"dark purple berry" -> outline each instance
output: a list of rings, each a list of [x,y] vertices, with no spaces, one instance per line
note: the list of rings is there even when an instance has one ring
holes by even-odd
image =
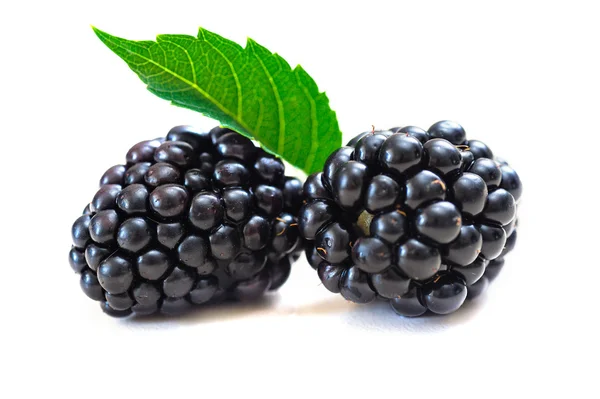
[[[453,242],[448,245],[448,252],[445,259],[459,266],[466,266],[475,261],[481,250],[483,242],[481,234],[475,226],[471,225],[463,225],[460,229],[460,234]]]
[[[486,158],[490,159],[494,159],[494,154],[488,146],[482,142],[478,140],[469,140],[467,144],[469,150],[473,155],[475,159]]]
[[[352,259],[355,266],[368,273],[380,273],[390,266],[392,262],[392,254],[389,246],[381,240],[375,237],[360,237],[354,244],[352,248]]]
[[[503,257],[509,253],[513,250],[516,244],[517,234],[517,230],[513,231],[511,235],[507,237],[505,245],[501,254],[500,257]]]
[[[222,135],[218,138],[216,144],[216,149],[221,156],[225,158],[235,158],[245,162],[250,162],[255,159],[258,150],[254,145],[250,139],[235,132]]]
[[[370,213],[375,213],[390,207],[394,205],[398,199],[401,192],[399,184],[395,180],[388,176],[384,175],[378,175],[372,178],[367,188],[365,195],[365,207]]]
[[[267,260],[265,256],[260,253],[250,253],[242,252],[231,261],[228,266],[227,269],[228,274],[233,278],[238,281],[250,279],[265,267]]]
[[[117,233],[117,242],[120,247],[131,252],[138,252],[148,245],[154,236],[153,228],[147,223],[146,219],[139,217],[124,220],[120,226]]]
[[[333,217],[333,211],[332,206],[325,202],[317,200],[303,206],[300,211],[298,220],[299,230],[305,239],[313,240],[320,229],[328,223]]]
[[[142,163],[150,162],[154,160],[154,154],[156,150],[161,144],[162,140],[157,139],[155,140],[151,140],[143,141],[133,146],[128,152],[126,156],[126,159],[129,164],[134,164],[138,165]],[[131,184],[126,182],[125,182],[125,184]]]
[[[132,306],[131,310],[134,315],[137,316],[148,316],[158,312],[159,308],[158,303],[156,303],[148,305],[144,305],[137,303],[136,304]]]
[[[419,290],[416,286],[412,286],[409,291],[401,296],[397,296],[390,299],[390,304],[392,309],[399,315],[407,317],[415,317],[423,315],[427,310],[427,309],[421,302],[419,298],[420,295]]]
[[[161,312],[167,315],[174,316],[179,316],[187,312],[191,309],[191,305],[186,298],[182,297],[167,297],[163,300],[161,308]]]
[[[188,192],[183,186],[172,184],[168,184],[160,186],[153,190],[149,197],[149,202],[152,209],[159,215],[166,218],[181,216],[184,212],[188,201]]]
[[[472,164],[474,162],[475,158],[472,152],[469,151],[461,148],[459,148],[461,155],[461,166],[460,171],[463,172],[469,168]]]
[[[500,188],[504,189],[510,193],[514,198],[515,201],[518,202],[522,194],[522,184],[520,178],[514,169],[507,165],[501,165],[500,168],[502,175],[501,183]]]
[[[459,278],[451,274],[443,274],[431,282],[424,285],[422,289],[423,300],[427,308],[431,311],[438,314],[447,314],[455,311],[462,305],[466,298],[467,294],[467,288],[464,282]]]
[[[441,256],[438,249],[427,245],[415,239],[411,238],[399,247],[398,252],[398,266],[403,273],[414,280],[420,281],[428,279],[436,274],[440,270],[441,264]]]
[[[379,134],[368,134],[362,138],[358,141],[355,147],[354,155],[353,159],[361,162],[368,165],[374,165],[378,163],[379,157],[379,152],[383,143],[385,142],[386,136]]]
[[[192,126],[184,125],[180,125],[172,128],[168,133],[166,137],[166,141],[174,141],[185,142],[189,144],[196,151],[202,150],[206,146],[208,146],[210,142],[210,138],[209,133],[198,130]]]
[[[179,183],[180,181],[181,174],[178,168],[174,165],[167,163],[162,162],[154,164],[150,167],[146,173],[145,178],[145,182],[149,185],[153,187],[158,187],[156,186],[172,183]]]
[[[370,224],[370,235],[378,237],[392,244],[397,242],[406,235],[408,231],[407,218],[406,213],[399,210],[382,213],[373,218]]]
[[[500,168],[493,160],[485,158],[481,158],[474,161],[468,171],[475,174],[480,176],[484,181],[489,188],[494,188],[500,185],[501,181],[502,175]]]
[[[271,246],[277,254],[287,254],[293,251],[299,243],[300,237],[299,238],[298,224],[293,216],[289,214],[281,214],[273,224],[272,237],[272,241]]]
[[[278,188],[272,186],[266,185],[260,185],[255,188],[254,192],[254,196],[256,201],[256,206],[270,217],[273,217],[280,214],[283,209],[284,204],[283,195],[282,191]]]
[[[195,275],[191,272],[182,268],[176,267],[165,279],[163,282],[163,292],[167,297],[178,298],[184,297],[186,295],[191,291],[195,281]]]
[[[160,280],[172,266],[172,262],[169,256],[163,251],[156,249],[151,249],[146,252],[138,256],[136,261],[138,274],[146,280]]]
[[[379,162],[386,170],[399,175],[403,174],[417,167],[421,162],[423,155],[423,146],[416,138],[399,133],[397,133],[387,138],[382,147],[379,156]]]
[[[422,129],[418,127],[414,126],[406,126],[401,128],[396,131],[393,132],[396,133],[403,133],[413,137],[420,141],[423,145],[424,144],[430,139],[429,133]]]
[[[119,223],[119,217],[115,210],[105,210],[96,213],[91,219],[89,223],[89,233],[92,239],[97,243],[108,244],[114,241],[115,239]]]
[[[428,132],[431,138],[439,138],[444,139],[448,141],[454,145],[461,145],[465,144],[466,140],[466,135],[465,131],[462,126],[452,121],[444,120],[445,121],[440,121],[432,125],[428,130]]]
[[[197,280],[189,294],[190,301],[196,304],[202,304],[210,301],[218,290],[218,280],[215,276],[210,276],[206,278],[201,278]]]
[[[263,180],[268,183],[276,183],[281,181],[284,177],[285,167],[283,163],[280,159],[270,156],[265,153],[258,157],[254,165],[254,168],[258,176]]]
[[[342,277],[340,281],[340,293],[345,299],[356,303],[368,303],[375,299],[376,293],[370,288],[368,274],[360,270],[358,267],[354,266],[347,270]]]
[[[111,307],[111,306],[108,301],[105,301],[100,303],[103,312],[112,317],[118,318],[122,317],[126,317],[130,315],[132,313],[131,309],[121,310],[117,310]]]
[[[166,223],[157,225],[157,239],[160,244],[164,246],[168,249],[174,249],[184,235],[185,231],[182,223]]]
[[[224,224],[210,235],[210,242],[211,252],[214,257],[221,260],[231,260],[237,255],[241,247],[241,239],[236,230],[232,227],[225,225]]]
[[[196,267],[196,273],[199,275],[204,276],[212,274],[217,268],[217,263],[215,260],[209,259],[208,260],[204,262],[201,266]]]
[[[181,167],[186,167],[190,165],[194,158],[194,148],[189,144],[182,141],[164,141],[156,150],[154,157],[155,161],[159,163],[162,162],[172,163]]]
[[[210,176],[204,173],[199,169],[190,169],[185,173],[184,180],[184,185],[190,192],[195,193],[205,190],[209,190],[211,186],[210,180]]]
[[[107,170],[103,175],[100,180],[100,186],[109,184],[124,185],[124,176],[127,168],[123,165],[115,165]]]
[[[232,160],[224,160],[216,163],[213,175],[213,181],[220,186],[246,186],[250,181],[250,174],[247,168],[240,162]]]
[[[110,256],[114,251],[107,248],[102,247],[92,243],[87,245],[85,249],[85,257],[87,265],[93,270],[96,271],[101,262]]]
[[[143,162],[141,163],[137,163],[131,166],[125,173],[124,180],[124,184],[127,185],[137,184],[141,184],[145,183],[145,176],[152,164],[149,162]]]
[[[130,309],[134,304],[134,300],[130,297],[128,293],[116,294],[111,294],[107,292],[105,295],[106,301],[110,307],[114,310],[119,311],[126,311]]]
[[[295,178],[286,178],[283,191],[285,207],[294,213],[296,213],[302,205],[303,183],[299,179]]]
[[[135,285],[132,291],[133,297],[137,303],[141,305],[146,306],[156,305],[161,298],[162,294],[156,285],[148,282],[140,282]]]
[[[354,152],[354,148],[350,147],[342,147],[332,153],[328,158],[325,163],[322,178],[324,187],[331,189],[332,187],[332,182],[335,176],[340,169],[351,160]]]
[[[423,147],[427,155],[427,168],[444,175],[459,171],[462,163],[462,157],[460,151],[452,144],[448,141],[443,139],[433,139],[424,144]]]
[[[516,212],[516,205],[514,197],[507,190],[500,188],[488,194],[486,205],[481,215],[485,219],[504,225],[508,224],[515,218]]]
[[[485,181],[479,176],[475,174],[466,172],[462,174],[454,183],[452,186],[453,201],[460,210],[465,213],[471,215],[477,215],[483,211],[488,195],[488,190]]]
[[[268,244],[271,232],[270,233],[271,228],[269,222],[262,216],[255,215],[250,218],[243,228],[244,246],[248,249],[255,251],[261,250]]]
[[[462,224],[462,215],[453,203],[446,201],[441,201],[432,204],[421,210],[418,214],[415,222],[417,231],[422,235],[440,244],[446,244],[451,242],[458,237]]]
[[[236,299],[243,301],[248,301],[255,300],[262,296],[269,288],[270,284],[270,281],[268,272],[263,270],[263,271],[252,278],[251,279],[239,282],[233,287],[232,294]]]
[[[252,197],[247,191],[240,189],[228,189],[223,191],[223,198],[225,209],[225,216],[231,221],[235,223],[243,221],[251,215],[252,207]]]
[[[104,290],[112,294],[118,294],[125,293],[130,287],[134,278],[133,269],[131,263],[126,259],[120,256],[116,255],[108,258],[99,265],[97,273],[99,283]]]
[[[149,194],[147,188],[142,184],[132,184],[121,190],[117,196],[116,201],[118,207],[127,214],[146,213],[148,209],[148,200]]]
[[[72,269],[77,273],[81,273],[87,266],[85,255],[84,251],[75,247],[72,247],[69,253],[69,262]]]
[[[269,274],[271,283],[270,284],[269,290],[272,291],[276,290],[282,286],[288,279],[290,275],[291,271],[291,263],[288,257],[284,257],[281,261],[277,263],[272,265],[269,269]]]
[[[349,147],[355,147],[360,140],[365,137],[369,135],[373,135],[374,133],[372,130],[370,131],[366,131],[359,134],[354,137],[348,142],[346,146]]]
[[[121,190],[121,186],[114,184],[106,184],[101,187],[97,192],[92,200],[91,204],[91,211],[96,212],[103,210],[111,209],[115,209],[117,205],[116,201],[117,197]]]
[[[84,269],[81,274],[80,283],[81,288],[87,296],[93,300],[98,301],[104,301],[104,293],[95,273],[88,269]]]
[[[507,237],[510,236],[515,229],[517,224],[517,218],[515,217],[512,221],[507,224],[503,226],[504,231],[505,230]]]
[[[444,200],[446,197],[446,191],[447,187],[445,182],[437,175],[429,171],[425,170],[418,173],[408,180],[406,184],[406,198],[405,202],[410,208],[415,209],[424,204],[434,200]]]
[[[480,296],[482,293],[486,291],[489,285],[489,280],[486,276],[482,276],[478,281],[471,285],[467,287],[467,300],[471,300],[476,298]]]
[[[201,266],[206,262],[209,250],[207,241],[202,237],[195,235],[189,235],[183,239],[177,248],[178,258],[183,265],[194,268],[197,268]]]
[[[216,127],[215,127],[209,131],[209,136],[212,143],[212,144],[216,146],[218,139],[226,134],[233,132],[234,131],[230,129],[225,127],[218,126]]]
[[[491,282],[495,279],[496,279],[498,275],[503,267],[505,262],[503,258],[498,258],[489,262],[488,266],[486,268],[484,276],[485,277]]]
[[[84,248],[90,239],[90,230],[89,232],[92,217],[89,215],[82,215],[73,223],[71,233],[74,246],[78,248]]]
[[[344,165],[340,166],[331,180],[332,190],[335,200],[342,208],[351,209],[358,209],[362,207],[362,202],[363,194],[367,186],[368,180],[367,166],[362,163],[355,161],[349,161]]]
[[[313,174],[308,177],[304,184],[303,189],[304,194],[310,199],[332,199],[331,193],[327,190],[323,184],[323,172]]]
[[[488,260],[492,260],[498,257],[501,253],[503,249],[506,242],[506,235],[504,230],[500,227],[491,226],[482,224],[477,226],[482,236],[482,245],[481,254],[484,258]]]
[[[189,219],[192,225],[203,230],[209,230],[219,225],[222,221],[224,214],[224,210],[220,200],[216,194],[208,193],[201,193],[194,197],[191,203],[189,214]]]
[[[343,262],[349,257],[351,248],[350,245],[350,237],[349,232],[336,222],[328,226],[318,233],[315,239],[315,246],[320,256],[326,261],[332,264],[338,264]]]
[[[305,249],[305,254],[308,261],[308,262],[313,269],[317,270],[319,266],[325,262],[318,253],[318,250],[312,245],[307,245]]]
[[[347,272],[347,269],[341,266],[337,266],[322,262],[318,267],[318,275],[322,283],[326,289],[333,293],[340,293],[340,284],[342,276]]]
[[[371,277],[371,284],[379,296],[390,299],[404,295],[409,291],[411,280],[403,275],[394,267],[391,267],[380,273],[372,274]]]
[[[454,266],[452,269],[453,272],[459,274],[463,279],[468,286],[469,286],[475,283],[482,277],[489,262],[482,257],[478,257],[477,259],[468,265],[464,266]]]

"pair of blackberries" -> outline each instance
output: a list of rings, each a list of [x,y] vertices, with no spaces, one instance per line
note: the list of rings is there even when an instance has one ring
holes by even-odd
[[[231,130],[217,127],[207,133],[197,131],[188,126],[179,126],[172,129],[165,138],[138,143],[129,150],[126,157],[127,164],[110,167],[100,180],[100,188],[72,228],[73,247],[70,252],[70,265],[81,277],[81,287],[87,296],[100,302],[103,310],[112,316],[125,316],[131,313],[146,315],[161,310],[166,313],[178,312],[193,304],[204,304],[231,298],[242,300],[256,298],[267,291],[279,288],[288,279],[292,262],[303,252],[296,216],[302,203],[302,184],[298,179],[286,177],[282,161],[256,147],[251,140]]]
[[[365,303],[377,298],[388,300],[397,313],[414,317],[426,312],[449,313],[459,308],[467,296],[474,297],[481,293],[503,265],[503,256],[513,248],[516,237],[516,205],[522,193],[519,177],[506,163],[496,160],[487,145],[475,140],[467,141],[463,128],[453,122],[438,122],[427,131],[414,127],[362,133],[328,158],[323,171],[309,176],[304,185],[297,179],[284,176],[284,163],[255,146],[251,140],[228,129],[218,127],[205,134],[185,125],[173,128],[165,138],[138,143],[127,153],[127,164],[110,167],[100,180],[100,189],[72,227],[73,245],[70,254],[71,267],[81,275],[81,287],[89,297],[100,302],[105,312],[115,316],[178,312],[193,304],[204,304],[229,299],[245,300],[259,298],[265,291],[279,288],[289,277],[291,265],[303,250],[326,288],[354,302]]]

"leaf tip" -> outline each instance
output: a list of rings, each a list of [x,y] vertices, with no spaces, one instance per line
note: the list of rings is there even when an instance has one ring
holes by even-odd
[[[110,35],[93,25],[90,25],[91,28],[98,38],[104,41],[104,37],[105,38]]]
[[[257,43],[256,41],[249,37],[247,37],[246,42],[246,48],[250,48],[254,47]]]

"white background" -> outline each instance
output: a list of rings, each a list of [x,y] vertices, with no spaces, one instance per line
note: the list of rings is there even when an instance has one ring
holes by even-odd
[[[436,2],[427,1],[293,2],[164,1],[160,2],[106,1],[99,2],[33,1],[2,2],[0,6],[0,118],[1,152],[0,397],[168,398],[263,397],[440,397],[597,397],[599,330],[598,186],[600,85],[599,30],[597,2],[570,1]],[[262,304],[220,307],[177,319],[117,320],[108,317],[80,292],[78,278],[67,265],[71,224],[96,191],[97,180],[108,166],[121,162],[131,143],[161,135],[177,124],[214,125],[193,112],[174,107],[148,93],[136,76],[94,36],[89,24],[129,39],[152,39],[156,33],[195,33],[199,25],[243,44],[248,35],[294,64],[301,63],[328,95],[346,138],[367,129],[414,123],[426,128],[439,119],[452,119],[464,125],[470,138],[482,139],[514,165],[525,184],[518,243],[501,274],[485,296],[451,316],[410,319],[399,318],[385,306],[357,306],[327,292],[305,260],[296,264],[288,284]]]

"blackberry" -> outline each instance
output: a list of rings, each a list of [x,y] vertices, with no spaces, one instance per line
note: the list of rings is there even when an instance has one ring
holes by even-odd
[[[522,194],[522,186],[519,176],[506,162],[496,160],[490,148],[481,141],[469,140],[462,126],[452,121],[440,121],[426,130],[414,126],[362,133],[330,155],[322,171],[308,177],[304,185],[305,202],[298,215],[299,233],[306,242],[305,252],[310,264],[328,290],[356,303],[367,303],[377,298],[388,301],[395,312],[405,316],[419,316],[428,312],[446,314],[458,310],[465,300],[478,297],[497,275],[504,263],[504,256],[513,249],[516,241],[516,210]]]
[[[177,126],[169,131],[166,138],[144,141],[133,146],[126,155],[126,164],[110,167],[100,179],[100,188],[82,215],[74,222],[72,230],[73,245],[69,253],[69,262],[73,270],[80,275],[80,287],[89,298],[101,302],[102,311],[112,316],[147,315],[161,311],[168,314],[180,312],[195,304],[205,304],[228,299],[243,300],[256,298],[283,285],[289,276],[292,264],[304,250],[296,217],[303,202],[303,183],[297,179],[285,176],[285,167],[281,160],[256,147],[251,140],[231,130],[218,127],[208,132],[200,132],[189,126]]]

